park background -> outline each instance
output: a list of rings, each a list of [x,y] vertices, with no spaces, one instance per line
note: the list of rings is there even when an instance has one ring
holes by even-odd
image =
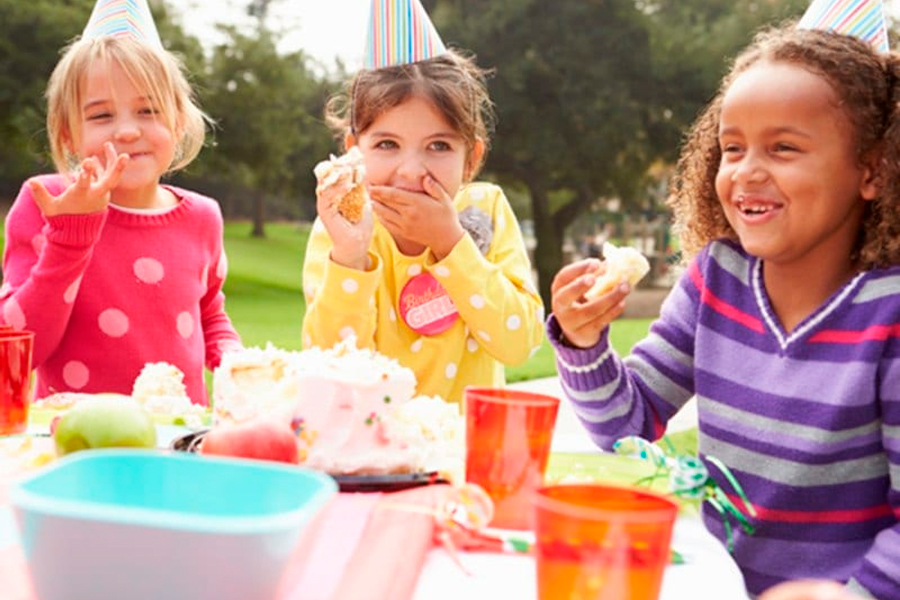
[[[686,130],[712,95],[731,60],[761,26],[802,15],[809,1],[803,0],[422,0],[445,43],[474,52],[480,65],[493,71],[488,84],[497,112],[496,134],[481,178],[501,184],[511,200],[531,252],[536,280],[548,308],[551,277],[568,261],[595,252],[604,239],[636,246],[649,256],[654,270],[632,297],[625,318],[612,329],[612,344],[623,354],[645,334],[678,270],[678,251],[664,204],[667,182]],[[313,165],[339,149],[321,114],[325,102],[360,65],[368,0],[148,0],[165,46],[183,58],[202,107],[216,123],[198,160],[168,180],[218,199],[226,220],[226,246],[230,268],[226,286],[226,308],[246,344],[299,349],[303,310],[301,271],[306,239],[315,213]],[[95,0],[0,0],[0,215],[5,213],[26,177],[52,170],[46,139],[44,89],[64,43],[81,33]],[[547,343],[526,363],[506,370],[511,381],[554,375],[553,355]]]

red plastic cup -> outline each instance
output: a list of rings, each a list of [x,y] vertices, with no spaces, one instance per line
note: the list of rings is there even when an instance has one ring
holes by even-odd
[[[0,435],[5,435],[21,433],[26,430],[28,421],[28,412],[31,396],[31,370],[34,336],[34,332],[2,330],[0,334]]]
[[[466,432],[466,481],[480,485],[494,501],[495,509],[491,526],[512,529],[530,529],[532,524],[532,495],[537,488],[543,485],[559,403],[559,398],[512,389],[468,387],[465,392]]]
[[[595,484],[546,486],[534,494],[538,600],[568,600],[572,598],[589,598],[599,600],[658,600],[664,571],[669,561],[671,537],[678,507],[675,502],[659,494],[631,487]]]

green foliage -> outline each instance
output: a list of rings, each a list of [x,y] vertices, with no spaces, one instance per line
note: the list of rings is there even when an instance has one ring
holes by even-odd
[[[229,40],[213,49],[200,93],[205,108],[216,121],[215,151],[204,154],[194,171],[200,188],[209,190],[224,201],[231,216],[252,216],[258,229],[266,218],[312,218],[314,214],[314,196],[315,182],[311,168],[332,150],[331,137],[320,116],[333,84],[318,79],[308,65],[308,59],[304,53],[279,54],[277,48],[278,36],[261,27],[251,37],[233,28],[223,28]],[[212,183],[211,190],[203,181]]]
[[[808,5],[808,0],[759,0],[740,2],[729,0],[638,0],[638,7],[646,14],[651,43],[653,78],[656,83],[658,109],[649,124],[649,132],[663,158],[674,161],[678,153],[683,129],[694,120],[700,110],[713,95],[734,56],[750,42],[754,33],[766,24],[774,24],[793,17],[799,17]]]
[[[12,195],[25,178],[36,171],[50,169],[45,131],[44,88],[59,56],[58,51],[67,42],[82,31],[93,5],[93,0],[74,0],[63,2],[56,0],[0,0],[0,109],[0,181],[0,195]]]
[[[508,190],[519,215],[533,219],[537,244],[535,260],[544,299],[549,301],[549,285],[562,263],[562,242],[566,229],[603,197],[620,196],[626,209],[645,202],[645,175],[651,163],[674,160],[684,131],[714,92],[727,63],[761,25],[801,14],[807,0],[489,0],[426,0],[425,4],[447,44],[474,51],[482,65],[496,70],[489,84],[499,117],[485,176],[498,181]],[[311,218],[315,215],[313,166],[336,147],[322,119],[323,104],[338,83],[316,72],[314,63],[302,52],[279,54],[280,33],[267,29],[262,18],[252,33],[225,28],[225,42],[207,52],[171,18],[165,0],[150,0],[164,44],[184,59],[202,106],[217,123],[211,145],[174,182],[216,197],[228,218],[253,218],[253,233],[262,235],[265,220]],[[11,197],[26,176],[51,168],[46,149],[43,92],[61,47],[82,30],[95,0],[0,0],[0,180],[0,196]],[[270,0],[244,0],[244,6],[264,11]]]
[[[449,0],[427,3],[446,42],[476,53],[480,65],[496,69],[489,88],[499,117],[496,138],[486,166],[488,175],[507,185],[522,186],[528,191],[537,240],[535,260],[544,302],[549,300],[549,284],[561,265],[563,236],[567,228],[602,197],[620,197],[626,210],[644,203],[646,172],[655,161],[675,158],[684,131],[714,92],[728,59],[748,41],[759,25],[796,14],[801,0],[774,0],[742,2],[723,0]]]

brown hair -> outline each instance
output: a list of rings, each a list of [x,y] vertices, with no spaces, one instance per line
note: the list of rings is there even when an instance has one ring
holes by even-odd
[[[900,98],[900,56],[893,52],[880,54],[865,43],[855,38],[824,31],[800,29],[792,22],[759,32],[749,47],[740,54],[723,80],[716,95],[693,125],[679,159],[667,202],[672,209],[685,260],[689,260],[705,245],[714,239],[725,238],[737,240],[737,236],[727,221],[715,190],[715,180],[721,158],[718,137],[719,120],[723,98],[730,86],[740,74],[761,61],[779,62],[795,64],[825,79],[835,91],[855,133],[855,155],[860,164],[874,153],[882,153],[876,174],[880,189],[879,196],[866,204],[858,244],[855,250],[861,268],[868,269],[900,264],[900,123],[898,119],[898,102]]]
[[[186,167],[197,155],[203,146],[208,118],[197,105],[180,61],[169,52],[155,48],[126,36],[103,36],[98,38],[76,40],[63,49],[63,55],[51,75],[46,93],[48,103],[47,126],[53,160],[58,170],[63,173],[73,170],[84,157],[77,156],[73,150],[79,140],[84,88],[87,75],[91,69],[114,63],[123,69],[135,87],[145,91],[159,109],[161,118],[178,139],[178,144],[170,171]]]
[[[433,103],[465,141],[469,156],[479,138],[487,149],[495,118],[486,83],[488,72],[477,66],[473,57],[464,55],[457,50],[451,49],[440,56],[414,63],[371,70],[363,70],[346,83],[343,91],[329,99],[325,108],[326,121],[341,141],[347,133],[358,135],[370,127],[377,117],[385,111],[401,104],[413,96],[420,95]],[[474,177],[483,164],[483,156],[481,164],[475,165],[468,177]]]

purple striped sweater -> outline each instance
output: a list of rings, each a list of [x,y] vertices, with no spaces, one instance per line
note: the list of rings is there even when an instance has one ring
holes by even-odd
[[[667,298],[647,338],[635,346],[631,355],[621,360],[609,346],[606,334],[594,348],[578,350],[559,343],[560,328],[551,314],[547,333],[554,344],[562,386],[593,440],[604,450],[625,434],[658,439],[668,420],[695,394],[699,403],[699,454],[716,456],[730,467],[758,512],[753,536],[736,530],[734,557],[741,568],[749,591],[755,594],[782,580],[815,577],[846,581],[851,589],[884,600],[900,600],[900,267],[861,273],[788,334],[778,323],[762,285],[761,263],[730,242],[713,242],[698,255]],[[704,523],[720,539],[726,539],[717,511],[705,505]],[[734,491],[713,465],[706,463],[712,474],[730,495]]]

